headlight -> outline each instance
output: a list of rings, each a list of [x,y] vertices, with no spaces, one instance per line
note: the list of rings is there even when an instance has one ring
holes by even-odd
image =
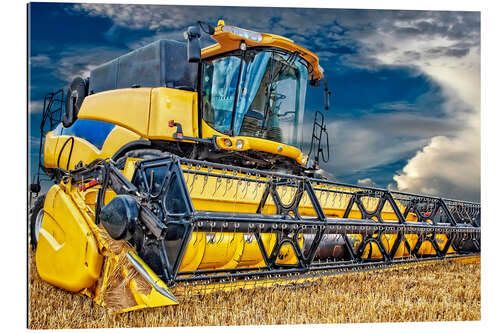
[[[261,34],[257,32],[239,28],[231,26],[222,26],[222,31],[230,32],[231,33],[238,36],[258,42],[262,42],[262,36]]]
[[[302,158],[302,164],[305,164],[307,161],[308,156],[307,155],[303,155]]]

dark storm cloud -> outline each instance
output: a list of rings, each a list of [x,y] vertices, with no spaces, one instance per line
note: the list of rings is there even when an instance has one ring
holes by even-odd
[[[68,84],[76,75],[85,76],[92,68],[117,57],[127,52],[127,49],[119,49],[103,46],[81,45],[79,46],[73,46],[66,48],[60,52],[54,52],[47,54],[41,54],[31,57],[30,65],[31,71],[35,76],[39,70],[44,73],[44,80],[48,80],[54,83],[55,86]]]
[[[421,59],[421,55],[419,52],[413,51],[405,51],[403,54],[403,55],[406,59],[407,62],[411,62],[412,61]]]
[[[464,56],[468,54],[470,50],[466,48],[448,48],[445,53],[445,55],[453,57],[457,57],[459,58]]]
[[[475,39],[479,37],[479,33],[477,29],[479,25],[479,12],[473,12],[424,11],[401,11],[394,14],[395,24],[394,33],[398,34],[415,36],[420,37],[443,37],[452,40]]]
[[[465,56],[470,52],[470,48],[444,47],[434,47],[436,48],[432,48],[425,50],[426,54],[432,57],[445,56],[460,58]]]
[[[369,22],[359,23],[359,26],[354,25],[354,19],[349,32],[349,37],[362,40],[371,38],[381,33],[394,37],[396,41],[442,38],[446,40],[457,42],[448,50],[446,46],[439,54],[454,57],[461,57],[468,54],[471,48],[480,44],[479,18],[480,16],[478,12],[441,12],[419,11],[381,11],[373,14],[370,20],[372,22],[378,22],[372,27]],[[359,54],[367,54],[381,52],[388,52],[395,46],[383,40],[377,43],[371,43],[369,47],[360,42],[360,49]],[[399,59],[402,62],[409,62],[421,59],[423,54],[414,50],[405,52],[404,56]],[[369,15],[361,16],[362,19],[368,20]],[[341,18],[340,25],[344,22]],[[364,63],[370,59],[364,59]],[[432,55],[432,52],[427,53]],[[348,22],[352,20],[347,19]],[[357,27],[364,27],[360,29]]]
[[[459,56],[467,53],[469,47],[479,42],[478,24],[479,20],[479,13],[469,12],[368,10],[292,8],[249,8],[242,10],[238,7],[197,7],[196,11],[190,6],[134,5],[100,4],[77,4],[69,8],[72,13],[86,13],[91,16],[110,18],[114,24],[105,34],[112,40],[119,39],[128,46],[138,46],[137,35],[124,33],[124,31],[145,30],[152,32],[151,36],[144,36],[145,40],[150,41],[166,36],[178,40],[182,39],[182,32],[195,21],[193,13],[196,13],[196,19],[215,24],[216,19],[223,18],[230,24],[265,32],[270,32],[290,38],[298,43],[319,53],[328,61],[333,60],[341,64],[366,68],[372,68],[376,65],[370,54],[377,52],[390,50],[393,46],[383,42],[367,46],[360,40],[382,33],[407,38],[432,38],[438,36],[451,40],[470,41],[469,46],[448,51],[448,56]],[[416,59],[419,55],[408,53],[408,60]]]

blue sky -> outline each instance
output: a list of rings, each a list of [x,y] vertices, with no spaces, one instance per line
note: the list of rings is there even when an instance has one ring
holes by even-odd
[[[283,35],[318,54],[332,91],[332,108],[327,112],[333,157],[323,168],[341,182],[369,184],[461,199],[479,200],[480,192],[480,16],[479,12],[362,10],[284,8],[171,6],[141,5],[32,3],[29,10],[30,127],[30,143],[31,171],[34,170],[43,97],[46,92],[66,86],[74,76],[87,74],[94,67],[138,47],[161,38],[182,40],[182,32],[197,19],[215,24],[220,17],[228,24],[258,31]],[[322,89],[310,89],[306,105],[306,124],[311,122],[315,110],[323,108]],[[202,42],[208,46],[212,41],[206,36]],[[306,136],[310,130],[308,126],[304,130]]]

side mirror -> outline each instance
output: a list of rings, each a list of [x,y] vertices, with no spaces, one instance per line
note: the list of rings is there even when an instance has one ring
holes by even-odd
[[[66,96],[66,100],[65,111],[62,116],[62,123],[65,128],[70,127],[77,120],[77,116],[80,108],[85,98],[88,94],[88,87],[89,81],[80,77],[75,77],[71,83],[67,91]]]
[[[190,26],[184,34],[185,39],[187,39],[187,52],[188,62],[192,63],[196,63],[201,61],[201,53],[200,38],[201,36],[199,28],[196,26]]]
[[[202,30],[209,35],[213,35],[215,33],[215,29],[212,25],[205,22],[199,21],[197,22]]]
[[[328,82],[326,77],[325,76],[324,83],[324,106],[325,110],[328,110],[330,107],[330,100],[331,92],[328,88]]]

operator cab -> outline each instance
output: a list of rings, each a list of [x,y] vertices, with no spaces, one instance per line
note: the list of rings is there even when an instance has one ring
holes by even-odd
[[[223,138],[224,146],[218,146],[224,150],[237,150],[240,157],[249,157],[252,162],[249,166],[267,169],[273,167],[279,159],[288,170],[305,168],[309,158],[302,150],[302,132],[307,84],[319,87],[319,82],[323,77],[323,70],[316,55],[287,38],[273,34],[261,33],[226,25],[221,19],[216,27],[199,22],[201,28],[218,42],[203,49],[199,57],[192,51],[199,47],[199,33],[191,26],[187,33],[189,61],[200,61],[198,90],[199,100],[200,138]],[[259,153],[253,154],[253,149]],[[264,163],[257,164],[259,160]]]
[[[206,123],[221,133],[233,136],[242,136],[262,138],[293,146],[298,147],[301,141],[300,133],[304,115],[305,97],[309,73],[307,62],[296,53],[274,47],[259,47],[248,49],[242,49],[204,60],[202,66],[201,88],[202,110],[202,116]]]

